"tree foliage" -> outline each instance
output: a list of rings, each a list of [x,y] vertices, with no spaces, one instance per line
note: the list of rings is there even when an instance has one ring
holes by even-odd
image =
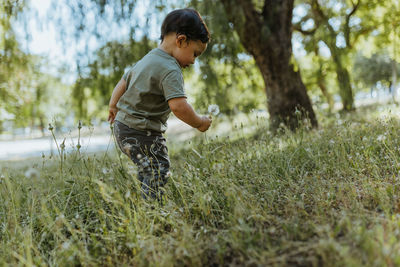
[[[26,71],[27,59],[26,55],[21,50],[16,38],[14,30],[12,26],[17,19],[19,14],[21,13],[24,7],[24,2],[12,1],[8,0],[0,4],[0,100],[0,109],[4,112],[10,112],[13,106],[6,103],[14,103],[18,101],[18,92],[22,81],[17,79],[23,77],[15,77],[19,73],[22,71]],[[10,78],[14,76],[15,79]]]
[[[65,110],[67,101],[66,97],[63,93],[68,91],[59,78],[53,76],[44,71],[45,67],[50,68],[48,61],[44,57],[33,55],[21,48],[21,38],[26,38],[29,33],[25,32],[25,36],[17,36],[15,27],[19,26],[30,19],[28,14],[29,6],[29,2],[25,1],[14,1],[8,0],[0,4],[0,114],[0,132],[7,130],[3,125],[5,121],[9,121],[13,127],[31,127],[39,126],[42,132],[47,122],[52,119],[50,114],[60,113],[65,114],[65,111],[59,110],[58,108]],[[63,96],[65,98],[57,98]]]
[[[57,22],[57,30],[64,46],[73,46],[77,49],[76,58],[77,78],[71,89],[71,102],[67,99],[58,102],[62,106],[69,102],[77,119],[98,117],[105,118],[106,108],[112,90],[126,69],[142,57],[151,49],[157,46],[157,37],[161,23],[166,14],[174,8],[193,7],[202,14],[212,34],[212,39],[207,49],[194,68],[184,71],[188,94],[194,96],[196,109],[204,111],[209,104],[218,104],[223,112],[247,111],[261,107],[265,99],[271,116],[278,123],[298,120],[294,112],[303,105],[312,111],[304,85],[313,95],[317,91],[333,107],[332,94],[339,92],[345,109],[352,109],[355,83],[360,86],[369,86],[380,80],[395,84],[398,75],[399,49],[400,3],[396,0],[337,0],[295,0],[274,1],[226,0],[222,1],[204,0],[158,0],[154,1],[134,0],[104,1],[90,0],[84,1],[72,0],[68,1],[52,1],[50,16],[53,22]],[[13,117],[19,126],[43,125],[43,121],[50,120],[46,116],[49,101],[53,101],[51,93],[52,88],[66,89],[59,79],[42,71],[46,60],[40,57],[30,55],[21,46],[14,30],[21,20],[28,21],[29,1],[4,0],[0,5],[0,121]],[[305,59],[300,59],[300,63],[295,62],[292,53],[292,32],[294,28],[303,34],[295,35],[308,53]],[[373,54],[383,49],[388,56],[384,58]],[[332,77],[336,77],[338,86],[332,86]],[[360,42],[366,48],[359,54]],[[379,66],[376,70],[370,66]]]
[[[86,66],[79,70],[80,75],[73,86],[72,96],[75,110],[77,117],[83,119],[88,119],[94,117],[105,117],[106,107],[113,89],[127,69],[140,59],[156,46],[156,42],[149,40],[145,35],[143,39],[137,42],[131,39],[124,42],[112,41],[108,42],[102,47],[96,51],[96,55],[93,60]],[[88,109],[90,100],[93,105]]]
[[[294,28],[305,35],[303,41],[305,49],[309,52],[318,54],[318,50],[322,44],[329,49],[331,58],[334,65],[338,83],[339,91],[342,101],[344,110],[350,110],[354,108],[354,91],[353,93],[351,74],[349,68],[351,64],[351,54],[355,52],[357,43],[360,37],[370,33],[374,28],[376,22],[373,18],[372,10],[376,8],[377,1],[356,0],[325,1],[315,0],[298,1],[300,6],[305,10],[304,15],[297,18]]]
[[[77,115],[81,118],[101,115],[101,110],[105,110],[112,90],[128,66],[133,64],[142,57],[151,49],[157,46],[157,42],[151,36],[150,30],[155,28],[158,33],[162,20],[169,10],[177,6],[189,5],[197,9],[204,17],[208,26],[212,32],[212,38],[207,50],[198,60],[198,64],[194,67],[202,72],[192,84],[196,88],[188,88],[188,93],[196,96],[195,107],[205,112],[209,104],[217,103],[223,112],[229,113],[240,110],[248,111],[253,108],[259,108],[260,100],[259,94],[252,94],[262,86],[259,82],[261,77],[255,66],[254,62],[246,55],[243,47],[240,42],[236,32],[232,31],[232,24],[228,22],[224,11],[221,5],[213,1],[159,1],[154,5],[147,5],[145,1],[136,1],[132,0],[119,2],[73,1],[68,2],[69,17],[73,17],[75,29],[73,33],[77,43],[83,37],[96,35],[98,43],[104,43],[92,54],[87,46],[81,53],[77,62],[79,76],[73,88],[74,107]],[[91,112],[87,109],[89,100],[94,98],[97,108]],[[59,1],[53,4],[54,10],[60,10],[65,7]],[[126,34],[115,37],[111,32],[118,28]],[[184,76],[190,79],[194,72],[185,70]],[[64,24],[61,20],[66,18],[59,18],[60,26]],[[95,23],[89,21],[93,15]],[[247,99],[242,104],[240,99]],[[60,32],[61,36],[67,32]],[[138,16],[129,16],[134,13]],[[143,10],[143,5],[148,8]],[[104,25],[100,27],[93,25]],[[224,76],[224,80],[219,79]]]
[[[381,54],[374,54],[370,57],[366,57],[362,55],[358,54],[356,57],[354,65],[354,81],[368,87],[373,87],[379,82],[386,84],[388,88],[393,82],[393,65],[392,60],[389,55]],[[400,75],[400,64],[396,62],[397,75]]]

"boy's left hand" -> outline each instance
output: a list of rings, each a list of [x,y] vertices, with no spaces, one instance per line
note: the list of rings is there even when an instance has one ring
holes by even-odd
[[[109,113],[108,120],[111,125],[114,122],[116,115],[118,111],[119,110],[115,107],[110,107],[109,109]]]

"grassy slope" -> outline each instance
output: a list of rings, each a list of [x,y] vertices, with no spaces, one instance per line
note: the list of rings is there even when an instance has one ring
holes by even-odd
[[[136,180],[132,178],[135,169],[124,156],[119,160],[111,155],[81,156],[75,153],[68,155],[60,172],[60,161],[48,160],[34,164],[28,173],[25,168],[3,167],[0,189],[0,262],[42,265],[133,265],[137,266],[208,265],[300,265],[353,266],[366,265],[385,266],[400,265],[400,185],[399,170],[400,140],[398,134],[399,122],[389,116],[375,122],[377,115],[370,111],[362,110],[347,119],[342,118],[311,132],[300,130],[295,134],[287,133],[274,137],[261,127],[247,134],[240,127],[231,134],[231,138],[224,137],[195,140],[182,149],[170,148],[171,160],[174,166],[172,178],[168,184],[166,204],[161,208],[155,203],[145,203],[138,194]]]

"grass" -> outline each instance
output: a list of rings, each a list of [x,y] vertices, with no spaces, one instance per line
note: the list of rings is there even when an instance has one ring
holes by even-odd
[[[374,107],[341,117],[330,116],[318,130],[307,131],[305,126],[294,133],[282,130],[280,135],[271,135],[262,123],[252,121],[250,131],[247,125],[236,127],[226,136],[197,137],[183,145],[169,145],[173,174],[167,186],[165,206],[141,200],[135,175],[136,169],[125,156],[118,157],[113,152],[82,156],[78,151],[65,155],[61,171],[59,158],[44,159],[28,164],[3,166],[0,181],[0,262],[11,265],[62,266],[202,266],[232,265],[237,266],[365,266],[400,266],[400,153],[399,120],[387,109]]]

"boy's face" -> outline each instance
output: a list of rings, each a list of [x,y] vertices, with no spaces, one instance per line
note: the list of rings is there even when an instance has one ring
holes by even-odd
[[[187,41],[186,36],[182,35],[178,35],[176,38],[176,44],[177,46],[176,53],[174,53],[174,56],[177,60],[182,68],[185,68],[193,64],[194,64],[196,58],[202,54],[206,49],[208,44],[204,43],[203,43],[199,40],[194,41],[192,40]]]

